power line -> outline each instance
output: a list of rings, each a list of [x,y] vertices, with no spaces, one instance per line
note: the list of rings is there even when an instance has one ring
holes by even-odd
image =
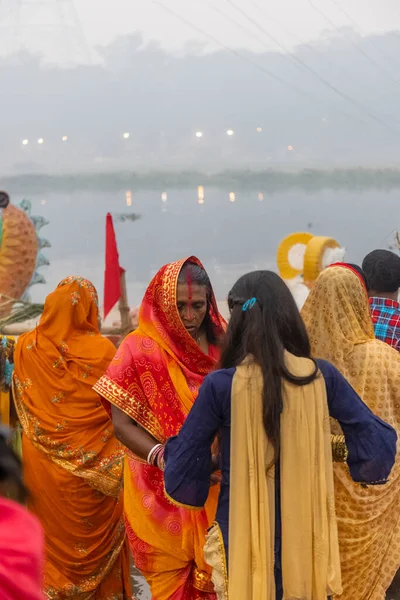
[[[253,0],[249,0],[250,4],[251,4],[262,13],[271,19],[272,18],[287,34],[295,39],[300,44],[308,49],[312,53],[331,67],[335,69],[339,69],[339,72],[350,78],[354,81],[354,74],[340,66],[339,67],[325,56],[320,54],[312,45],[304,41],[286,28],[276,19],[266,12],[265,7],[261,7],[258,3]],[[381,118],[388,118],[398,123],[399,119],[394,115],[373,110]],[[357,83],[369,93],[371,91],[368,85],[358,79]],[[388,94],[382,94],[380,90],[374,90],[383,99],[387,98]],[[286,48],[286,52],[293,56],[293,54]]]
[[[206,6],[207,6],[220,15],[226,20],[232,23],[236,26],[242,31],[244,32],[254,40],[255,39],[260,43],[267,52],[269,52],[272,50],[265,43],[265,41],[251,31],[242,24],[237,21],[229,15],[225,13],[215,6],[210,2],[205,2]],[[287,57],[281,53],[277,53],[278,57],[285,62],[287,61]],[[294,64],[295,67],[300,69],[304,68],[296,63],[295,63]]]
[[[354,81],[354,74],[346,69],[341,64],[340,66],[319,52],[317,50],[313,45],[305,41],[289,30],[279,21],[275,18],[256,2],[253,0],[248,0],[251,4],[268,18],[276,22],[287,35],[296,40],[298,44],[307,49],[311,53],[317,57],[329,66],[337,70]],[[370,88],[363,81],[357,80],[358,84],[370,93]],[[375,90],[383,99],[387,95],[380,93],[380,90]],[[387,117],[396,120],[395,116],[386,114]],[[382,115],[384,113],[377,113]]]
[[[312,0],[308,0],[308,2],[313,9],[315,11],[332,27],[333,27],[338,34],[346,39],[367,61],[371,63],[380,71],[388,77],[389,77],[392,82],[396,84],[400,84],[400,81],[394,78],[390,72],[384,68],[369,55],[353,40],[347,36],[345,32],[338,27],[325,13],[316,6]]]
[[[365,37],[365,35],[354,18],[352,18],[337,0],[331,0],[338,9],[347,19],[352,25],[355,30],[361,37]],[[388,58],[386,55],[369,35],[369,41],[379,53],[383,56],[386,61]],[[394,63],[395,68],[399,68],[399,63]]]
[[[216,37],[197,26],[183,16],[163,4],[158,0],[152,0],[152,2],[160,7],[165,11],[173,16],[198,33],[207,38],[220,47],[231,54],[267,75],[272,79],[306,97],[323,104],[332,108],[346,117],[352,120],[356,119],[365,125],[365,121],[357,115],[350,114],[332,105],[328,102],[320,99],[309,92],[298,87],[294,84],[285,80],[279,76],[274,74],[270,70],[236,51],[232,48],[219,41]]]
[[[226,14],[210,2],[206,2],[202,4],[204,4],[219,14],[226,20],[230,21],[232,23],[242,31],[243,31],[249,35],[251,35],[252,38],[257,40],[262,45],[266,48],[264,41],[259,37],[255,35],[251,32],[244,26],[229,15]]]
[[[285,53],[289,53],[290,57],[308,71],[319,81],[329,89],[338,95],[343,99],[352,104],[357,108],[362,111],[368,116],[392,132],[392,126],[378,116],[373,113],[369,107],[359,102],[344,92],[340,91],[336,86],[332,84],[297,56],[293,54],[271,34],[255,20],[248,16],[246,12],[235,4],[232,0],[225,0],[250,22],[266,35],[270,39],[276,43]]]

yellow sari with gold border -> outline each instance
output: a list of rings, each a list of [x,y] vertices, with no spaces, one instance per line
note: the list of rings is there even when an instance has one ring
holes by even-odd
[[[365,403],[377,416],[391,425],[400,434],[400,354],[384,343],[375,339],[366,289],[357,273],[343,266],[334,266],[323,271],[317,280],[301,313],[309,332],[313,356],[328,360],[342,373]],[[400,565],[400,460],[398,456],[388,482],[385,486],[362,487],[352,481],[346,465],[338,463],[334,464],[335,495],[338,523],[343,585],[343,593],[339,600],[384,600],[389,586]],[[332,431],[337,434],[341,433],[338,423],[333,422]]]

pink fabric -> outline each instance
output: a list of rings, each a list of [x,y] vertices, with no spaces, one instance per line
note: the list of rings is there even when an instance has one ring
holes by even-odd
[[[44,557],[44,538],[41,526],[36,518],[31,515],[28,511],[16,503],[0,497],[0,600],[45,600],[42,591],[42,580]]]

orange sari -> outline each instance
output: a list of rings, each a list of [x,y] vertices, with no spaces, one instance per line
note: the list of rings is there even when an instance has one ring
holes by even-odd
[[[34,331],[19,337],[14,356],[14,394],[16,407],[23,430],[23,453],[25,481],[31,493],[29,508],[37,515],[45,530],[46,556],[44,591],[50,600],[126,600],[131,598],[128,551],[126,547],[123,516],[122,467],[123,450],[113,435],[112,425],[92,387],[114,356],[115,350],[111,342],[102,337],[98,328],[97,294],[92,285],[84,279],[71,277],[63,281],[47,299],[41,321]]]
[[[218,348],[210,347],[209,355],[205,355],[183,326],[176,304],[176,293],[178,276],[186,260],[164,266],[157,274],[146,291],[139,317],[139,328],[124,340],[105,376],[96,384],[95,389],[102,397],[122,410],[161,443],[178,433],[196,397],[203,378],[217,366]],[[215,517],[219,486],[212,487],[206,508],[196,511],[172,504],[164,494],[163,474],[160,470],[147,464],[126,450],[124,487],[126,525],[135,564],[145,577],[151,588],[153,600],[212,600],[216,598],[210,576],[210,569],[204,561],[203,552],[206,531]],[[209,303],[209,316],[214,326],[216,335],[221,337],[225,325],[213,295]],[[187,259],[200,265],[194,257]]]

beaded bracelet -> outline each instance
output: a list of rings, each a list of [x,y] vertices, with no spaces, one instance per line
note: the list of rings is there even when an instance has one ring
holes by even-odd
[[[346,446],[345,441],[344,435],[331,435],[332,457],[334,462],[342,463],[346,462],[348,455],[348,451]]]

